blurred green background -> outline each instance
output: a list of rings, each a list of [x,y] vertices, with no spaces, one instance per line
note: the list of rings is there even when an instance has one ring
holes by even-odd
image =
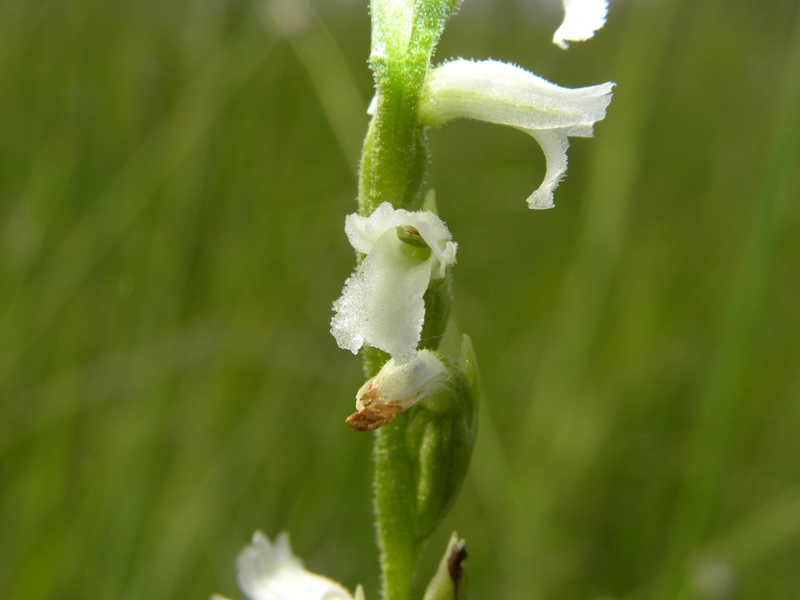
[[[369,23],[365,1],[249,2],[238,0],[0,0],[0,597],[7,599],[202,599],[217,591],[238,599],[233,559],[255,529],[290,532],[296,552],[314,569],[378,598],[378,571],[370,504],[371,437],[344,426],[362,378],[359,360],[338,348],[328,332],[331,306],[354,262],[341,227],[355,207],[355,168],[367,122]],[[473,466],[455,510],[433,539],[423,559],[422,578],[429,576],[453,528],[467,539],[470,599],[800,598],[800,275],[798,3],[794,0],[612,0],[608,24],[592,40],[561,51],[549,42],[562,16],[557,0],[467,0],[444,34],[436,57],[494,58],[513,62],[571,88],[616,80],[615,100],[592,140],[573,139],[570,171],[550,212],[530,212],[523,201],[543,176],[544,160],[534,141],[514,129],[461,121],[431,132],[430,186],[459,247],[454,306],[458,326],[473,337],[486,392]]]

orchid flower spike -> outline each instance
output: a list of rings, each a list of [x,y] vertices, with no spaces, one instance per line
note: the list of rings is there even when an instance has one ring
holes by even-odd
[[[395,209],[385,201],[367,218],[354,213],[346,217],[345,231],[352,246],[366,256],[352,276],[346,280],[342,296],[332,305],[336,313],[331,322],[331,332],[340,347],[356,353],[366,344],[380,349],[390,354],[398,365],[412,360],[420,341],[425,312],[423,297],[431,281],[444,279],[447,268],[455,263],[457,244],[451,241],[451,236],[444,222],[431,211],[410,212],[402,209]]]
[[[565,14],[563,22],[554,34],[553,43],[565,50],[568,46],[567,41],[585,41],[592,37],[596,31],[605,24],[608,7],[608,0],[562,0]]]
[[[439,125],[456,118],[469,118],[516,127],[532,136],[540,145],[545,155],[547,165],[543,184],[526,200],[531,209],[545,209],[554,207],[553,192],[567,172],[568,136],[589,137],[593,136],[593,124],[605,117],[614,84],[610,82],[576,89],[565,88],[549,82],[519,67],[494,60],[476,62],[460,59],[443,64],[430,72],[426,81],[420,108],[420,118],[427,125]]]
[[[394,359],[387,361],[377,375],[368,380],[356,393],[356,412],[346,419],[347,424],[358,431],[368,431],[376,429],[394,420],[397,414],[410,408],[420,401],[446,388],[450,375],[448,368],[434,353],[428,350],[419,350],[411,361],[398,365]]]
[[[354,596],[336,582],[305,570],[301,560],[293,555],[287,533],[280,533],[273,544],[262,532],[258,531],[253,536],[251,543],[242,550],[236,561],[238,583],[245,595],[251,600],[364,600],[363,589],[358,585]],[[210,600],[228,600],[221,596],[216,595]]]

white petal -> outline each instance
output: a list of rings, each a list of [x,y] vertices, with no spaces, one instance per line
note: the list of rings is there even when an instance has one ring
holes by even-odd
[[[454,118],[464,117],[513,126],[524,131],[536,139],[544,151],[547,164],[544,182],[528,199],[529,207],[539,209],[554,207],[553,192],[567,171],[568,136],[592,137],[594,122],[604,118],[614,84],[610,82],[594,86],[574,89],[560,87],[518,67],[501,62],[456,60],[436,68],[427,80],[420,111],[423,121],[430,125],[437,125]]]
[[[368,254],[374,244],[386,231],[403,225],[412,226],[418,230],[422,238],[431,249],[438,262],[432,266],[437,269],[441,266],[441,274],[434,278],[440,278],[444,276],[444,269],[455,263],[455,253],[457,245],[450,241],[451,236],[444,222],[436,215],[429,211],[410,212],[403,209],[394,209],[390,203],[384,201],[368,218],[355,214],[347,215],[345,222],[345,231],[349,241],[355,250],[364,254]]]
[[[446,267],[455,264],[456,260],[455,256],[457,247],[456,243],[450,241],[450,234],[444,222],[434,213],[427,211],[420,211],[413,213],[400,209],[396,213],[403,213],[403,224],[415,227],[426,244],[431,248],[434,259],[431,264],[431,279],[442,279],[445,275]]]
[[[345,230],[348,240],[355,250],[364,254],[368,254],[374,243],[389,229],[396,227],[401,224],[398,220],[396,212],[390,203],[384,202],[367,218],[354,213],[347,216],[345,220]]]
[[[385,201],[368,217],[352,214],[346,217],[345,230],[350,242],[357,251],[367,255],[365,259],[346,283],[342,295],[334,304],[335,315],[331,323],[331,331],[340,347],[356,353],[365,344],[379,348],[389,353],[400,363],[410,361],[419,342],[424,318],[424,305],[423,296],[431,280],[444,278],[447,267],[455,263],[457,245],[450,240],[450,233],[442,220],[430,211],[411,212],[401,209],[395,209]],[[403,250],[404,244],[397,236],[397,226],[413,226],[431,250],[430,258],[424,260],[408,256]]]
[[[355,273],[346,281],[342,296],[333,304],[337,314],[333,317],[331,331],[340,347],[356,353],[365,344],[379,348],[390,354],[400,363],[411,360],[419,342],[424,318],[424,304],[423,297],[431,278],[431,259],[422,260],[408,256],[401,249],[401,242],[393,228],[386,231],[372,246],[366,257]]]
[[[516,66],[493,60],[475,62],[461,59],[440,65],[430,73],[426,82],[420,109],[421,120],[430,125],[439,125],[455,118],[469,118],[528,129],[549,129],[591,124],[603,118],[610,100],[613,84],[609,82],[595,86],[573,89],[561,87]]]
[[[274,545],[260,532],[255,532],[251,544],[244,548],[237,558],[237,574],[240,587],[251,600],[353,600],[348,591],[340,585],[324,577],[309,572],[304,569],[300,560],[292,554],[288,537],[284,532],[276,538]]]
[[[556,129],[552,130],[524,130],[536,139],[545,154],[546,164],[545,178],[539,188],[532,193],[527,200],[530,209],[546,209],[554,207],[553,192],[565,175],[567,170],[567,151],[569,144],[567,135],[563,130]]]
[[[563,22],[554,35],[553,42],[563,49],[568,47],[567,41],[584,41],[592,37],[597,30],[603,26],[606,20],[608,5],[607,0],[563,0],[565,14]]]

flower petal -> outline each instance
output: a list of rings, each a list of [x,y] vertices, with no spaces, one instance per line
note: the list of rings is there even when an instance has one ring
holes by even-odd
[[[549,129],[591,124],[604,118],[614,84],[610,82],[598,85],[573,89],[561,87],[516,66],[492,60],[474,62],[460,59],[443,64],[432,71],[427,79],[420,108],[420,117],[427,125],[439,125],[455,118],[468,118],[529,129]]]
[[[352,247],[366,256],[355,272],[346,282],[342,295],[334,304],[335,315],[331,322],[331,331],[340,347],[356,353],[365,344],[379,348],[391,354],[400,365],[412,359],[421,335],[425,311],[423,296],[431,280],[445,277],[447,267],[455,263],[457,245],[450,240],[450,234],[444,222],[431,211],[410,212],[402,209],[395,209],[385,201],[368,217],[352,214],[346,217],[345,230]],[[422,259],[404,251],[408,247],[398,238],[397,229],[401,226],[413,228],[431,250],[429,258]]]
[[[429,211],[410,212],[403,209],[394,209],[390,203],[384,202],[368,217],[355,214],[347,215],[345,222],[345,231],[351,245],[361,254],[368,254],[375,243],[387,230],[403,225],[414,227],[432,251],[438,262],[431,267],[437,272],[434,278],[442,278],[446,267],[455,263],[456,244],[450,240],[450,234],[444,222],[436,215]]]
[[[553,192],[567,171],[568,136],[592,137],[594,122],[604,118],[614,84],[610,82],[588,87],[573,89],[560,87],[518,67],[497,61],[475,61],[457,60],[438,67],[432,71],[427,80],[420,111],[421,118],[429,125],[437,125],[458,117],[478,119],[494,123],[513,126],[524,131],[536,139],[544,151],[547,164],[544,182],[527,200],[530,208],[542,209],[554,207]]]
[[[420,339],[425,310],[423,296],[431,280],[431,259],[421,260],[403,253],[395,228],[386,231],[371,247],[366,257],[355,273],[346,281],[342,296],[333,304],[337,313],[331,321],[331,331],[340,347],[356,353],[365,344],[379,348],[390,354],[401,364],[412,359]]]
[[[415,227],[426,244],[431,248],[434,259],[431,264],[431,279],[441,279],[445,276],[446,268],[456,263],[457,243],[450,241],[450,234],[444,222],[432,212],[426,211],[419,211],[415,213],[409,213],[401,209],[395,212],[417,217],[413,219],[409,219],[403,223]]]
[[[244,548],[237,558],[237,574],[240,587],[251,600],[354,600],[349,592],[338,583],[305,570],[300,560],[292,554],[289,540],[286,533],[279,534],[273,545],[262,532],[258,531],[253,536],[251,544]]]
[[[348,215],[345,220],[345,232],[350,243],[357,252],[368,254],[373,245],[387,230],[395,227],[400,224],[395,216],[395,211],[389,202],[384,202],[368,217],[364,217],[355,213]]]
[[[563,0],[565,14],[563,22],[554,34],[553,43],[565,50],[568,46],[567,41],[584,41],[592,37],[596,31],[605,24],[608,7],[607,0]]]
[[[561,129],[545,130],[533,130],[525,129],[526,133],[530,134],[540,145],[545,155],[546,163],[546,170],[544,179],[540,187],[533,192],[526,201],[530,209],[548,209],[554,207],[553,192],[565,175],[567,170],[567,150],[569,146],[568,135]]]

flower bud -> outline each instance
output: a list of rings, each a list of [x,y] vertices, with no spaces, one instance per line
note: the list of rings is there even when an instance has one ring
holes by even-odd
[[[345,421],[354,429],[360,431],[368,431],[376,429],[394,420],[396,414],[408,409],[422,399],[429,396],[446,387],[450,376],[448,369],[435,354],[427,350],[420,350],[411,361],[397,365],[394,359],[389,360],[376,376],[367,381],[358,391],[356,397],[356,412]]]
[[[423,600],[459,600],[464,597],[463,588],[463,563],[467,557],[465,540],[460,538],[457,533],[453,531],[446,550],[441,560],[437,571],[426,590]]]

